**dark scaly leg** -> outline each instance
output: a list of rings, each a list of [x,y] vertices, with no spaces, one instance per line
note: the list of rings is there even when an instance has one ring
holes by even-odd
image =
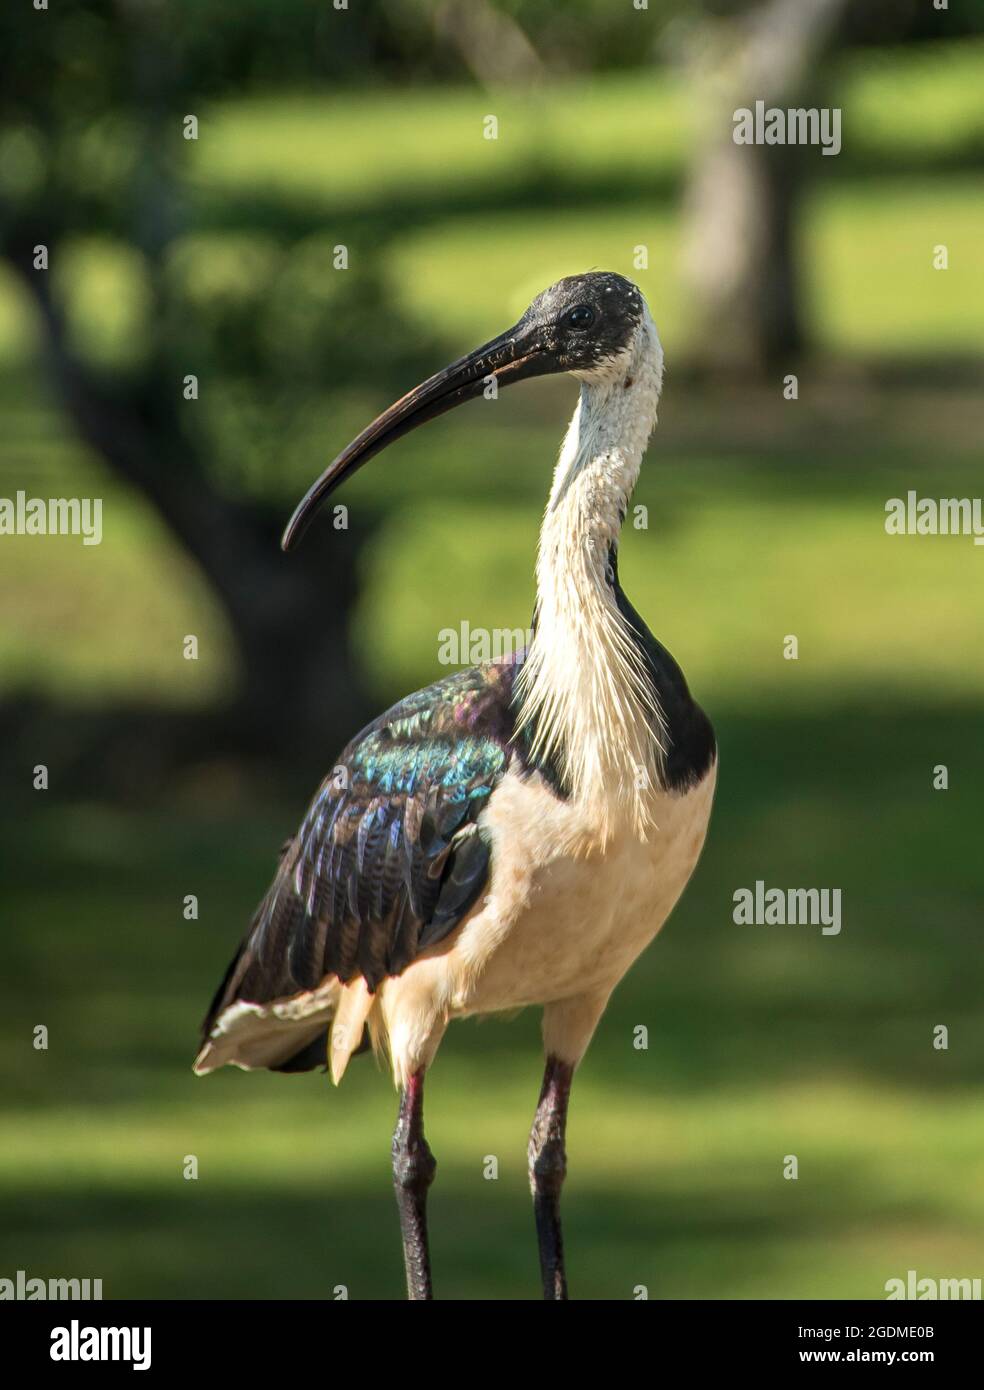
[[[426,1141],[423,1130],[423,1091],[424,1073],[423,1068],[412,1075],[402,1094],[392,1145],[394,1186],[400,1217],[409,1300],[428,1300],[432,1298],[432,1287],[426,1216],[426,1197],[436,1169],[436,1162]]]
[[[568,1103],[574,1067],[555,1058],[548,1056],[539,1101],[529,1140],[529,1172],[537,1231],[544,1300],[564,1300],[568,1297],[564,1262],[559,1200],[566,1169],[565,1135]]]

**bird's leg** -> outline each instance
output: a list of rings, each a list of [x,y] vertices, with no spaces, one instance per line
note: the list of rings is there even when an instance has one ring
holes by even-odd
[[[436,1162],[426,1141],[423,1130],[423,1092],[424,1072],[423,1067],[411,1076],[401,1094],[400,1106],[392,1143],[394,1185],[400,1217],[409,1300],[428,1300],[432,1298],[432,1288],[426,1217],[426,1197],[436,1169]]]
[[[567,1296],[559,1206],[560,1193],[566,1172],[565,1134],[568,1104],[574,1066],[548,1055],[539,1101],[529,1140],[529,1174],[534,1206],[544,1298],[548,1300],[565,1300]]]

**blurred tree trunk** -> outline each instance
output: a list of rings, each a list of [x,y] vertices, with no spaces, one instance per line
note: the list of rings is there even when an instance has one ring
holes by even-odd
[[[795,146],[735,144],[733,113],[762,99],[767,107],[809,106],[816,68],[836,42],[847,0],[767,0],[746,13],[729,19],[707,19],[698,27],[691,62],[703,128],[691,172],[685,207],[685,273],[694,297],[698,328],[694,356],[703,367],[760,371],[775,363],[788,362],[804,345],[796,222],[806,162],[820,152]]]
[[[50,296],[48,275],[32,271],[29,243],[4,250],[32,295],[45,327],[45,349],[52,381],[79,436],[119,476],[147,500],[205,575],[228,619],[240,661],[240,689],[230,714],[229,744],[265,754],[310,752],[320,764],[331,758],[368,714],[368,699],[350,640],[349,619],[357,594],[357,556],[369,528],[350,517],[348,530],[337,530],[285,557],[278,546],[286,515],[279,510],[226,497],[213,483],[181,418],[180,382],[160,342],[141,371],[124,378],[100,376],[72,350],[61,311]]]
[[[126,51],[139,101],[132,109],[139,146],[121,228],[143,264],[153,305],[148,338],[126,372],[102,373],[75,350],[48,273],[32,270],[33,245],[44,243],[55,266],[63,242],[86,223],[87,211],[53,176],[35,204],[4,219],[1,251],[29,291],[43,323],[45,351],[53,384],[79,436],[119,478],[142,494],[205,576],[228,621],[239,660],[239,688],[221,730],[227,749],[282,756],[311,755],[320,772],[369,713],[369,700],[351,642],[349,621],[357,595],[357,556],[370,528],[350,513],[348,530],[333,530],[286,558],[278,546],[286,515],[278,507],[225,494],[188,425],[189,409],[180,392],[187,361],[181,305],[169,293],[165,259],[184,228],[184,205],[173,175],[182,155],[178,113],[184,109],[176,60],[165,39],[166,13],[152,8],[131,12]],[[37,118],[55,150],[61,129],[57,115],[45,108]]]
[[[437,36],[449,42],[473,77],[485,87],[514,84],[534,84],[544,78],[544,66],[532,43],[516,19],[486,0],[444,0],[433,13],[433,27]]]

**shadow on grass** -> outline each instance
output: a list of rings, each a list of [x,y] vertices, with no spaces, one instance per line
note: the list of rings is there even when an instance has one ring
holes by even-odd
[[[979,995],[980,915],[984,868],[979,848],[984,749],[978,710],[957,704],[908,706],[874,693],[836,708],[716,712],[723,767],[706,855],[676,915],[617,991],[586,1061],[572,1108],[571,1174],[566,1205],[573,1288],[587,1297],[629,1297],[640,1283],[654,1296],[879,1296],[847,1255],[827,1287],[807,1267],[860,1230],[946,1230],[959,1225],[976,1094],[984,1061]],[[248,794],[139,811],[50,799],[3,824],[8,921],[2,951],[11,1000],[1,1022],[5,1104],[16,1109],[25,1152],[46,1150],[44,1176],[8,1165],[5,1267],[105,1277],[107,1296],[330,1296],[338,1283],[354,1296],[400,1297],[402,1284],[386,1150],[394,1103],[387,1080],[361,1061],[325,1120],[325,1078],[223,1075],[199,1084],[189,1074],[199,1018],[270,872],[277,846],[302,806]],[[541,1070],[535,1010],[514,1021],[459,1025],[449,1031],[431,1089],[432,1139],[441,1167],[433,1199],[433,1235],[439,1282],[447,1296],[536,1297],[536,1259],[521,1156]],[[814,927],[736,927],[732,893],[760,878],[770,885],[840,887],[844,929],[826,938]],[[779,1175],[787,1128],[801,1134],[815,1105],[811,1181],[787,1184]],[[502,1182],[481,1180],[482,1146],[507,1124],[516,1141]],[[180,1180],[180,1153],[217,1144],[197,1184]],[[268,1143],[278,1124],[313,1145],[295,1161]],[[611,1142],[626,1122],[636,1149],[626,1177]],[[127,1152],[119,1184],[103,1170],[114,1134]],[[32,1051],[32,1029],[43,1020],[53,1034],[50,1053]],[[932,791],[933,764],[950,765],[950,791]],[[182,919],[185,893],[200,895],[200,921]],[[933,1029],[944,1022],[952,1034],[948,1052],[933,1048]],[[887,1180],[889,1158],[908,1177],[901,1190]],[[650,1030],[647,1052],[632,1046],[639,1024]],[[886,1107],[867,1125],[864,1096]],[[944,1109],[947,1152],[933,1149]],[[324,1184],[313,1181],[325,1142]]]
[[[752,1072],[849,1066],[908,1084],[923,1076],[935,1086],[968,1084],[980,1076],[984,1044],[979,1027],[969,1031],[942,1071],[931,1046],[899,1047],[909,1030],[978,1013],[979,911],[984,889],[979,788],[984,782],[984,735],[974,706],[904,707],[873,692],[866,699],[823,710],[715,711],[722,758],[714,817],[703,859],[681,904],[656,945],[643,956],[617,992],[596,1046],[631,1085],[632,1049],[623,1048],[625,1029],[647,1022],[667,1086],[719,1083]],[[207,999],[268,882],[278,845],[300,818],[305,800],[277,802],[265,787],[248,807],[248,786],[225,800],[142,810],[63,802],[50,792],[41,815],[34,800],[4,825],[6,899],[18,929],[4,935],[4,974],[17,984],[5,1027],[33,1018],[40,1000],[57,1002],[63,1027],[73,1033],[94,1024],[85,1055],[67,1059],[62,1084],[83,1084],[93,1065],[111,1069],[125,1059],[166,1072],[186,1065]],[[768,885],[841,888],[843,929],[837,937],[808,926],[735,926],[733,892],[760,879]],[[454,1029],[453,1047],[478,1058],[515,1053],[515,1028],[492,1023]],[[950,767],[950,790],[932,790],[932,767]],[[196,893],[200,920],[182,918],[183,895]]]
[[[403,1275],[395,1204],[385,1175],[377,1188],[298,1190],[285,1172],[283,1188],[216,1192],[214,1183],[180,1183],[174,1196],[61,1192],[21,1198],[5,1223],[4,1268],[29,1267],[30,1274],[104,1278],[104,1297],[334,1298],[342,1285],[350,1298],[402,1298]],[[934,1219],[932,1208],[899,1207],[879,1194],[877,1177],[851,1166],[829,1164],[811,1185],[773,1181],[744,1189],[722,1170],[695,1187],[666,1194],[655,1177],[645,1190],[627,1192],[594,1182],[572,1163],[563,1205],[571,1290],[579,1297],[628,1299],[643,1284],[651,1297],[693,1296],[707,1298],[740,1296],[752,1273],[758,1286],[774,1285],[774,1297],[798,1296],[779,1282],[787,1247],[835,1246],[857,1230],[902,1217],[909,1225]],[[431,1240],[437,1293],[446,1298],[538,1298],[536,1245],[529,1196],[518,1181],[491,1184],[476,1176],[469,1190],[461,1173],[439,1171],[430,1199]]]

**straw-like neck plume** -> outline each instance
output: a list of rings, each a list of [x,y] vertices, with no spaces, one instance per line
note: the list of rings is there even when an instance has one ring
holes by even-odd
[[[554,762],[570,795],[595,809],[603,839],[621,822],[627,821],[641,835],[652,825],[652,795],[659,788],[665,739],[662,720],[642,656],[619,605],[611,561],[656,416],[662,380],[662,350],[650,315],[644,311],[630,345],[607,365],[581,375],[582,390],[562,448],[540,533],[534,634],[521,677],[521,724],[533,732],[533,753]]]

